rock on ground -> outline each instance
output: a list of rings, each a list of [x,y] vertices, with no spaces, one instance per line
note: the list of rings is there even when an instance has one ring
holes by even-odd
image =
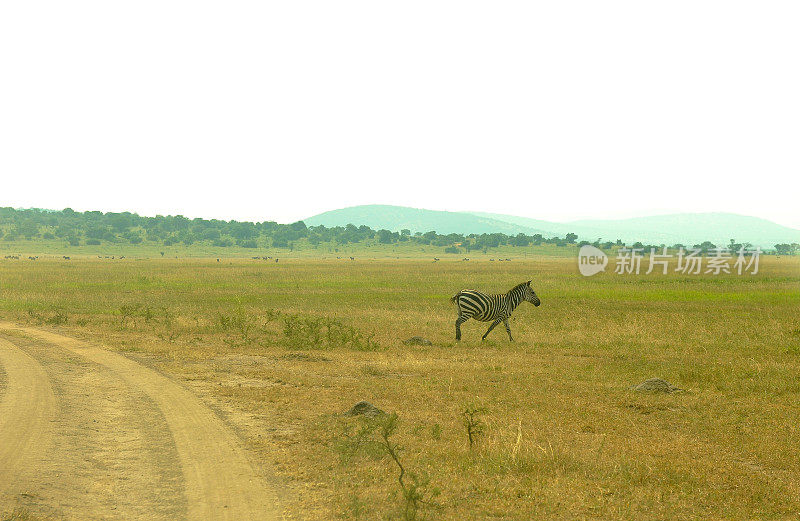
[[[676,387],[664,380],[659,378],[651,378],[631,388],[635,391],[644,392],[656,392],[669,393],[682,390],[682,389]]]
[[[431,341],[420,336],[415,336],[403,341],[403,344],[408,345],[432,345]]]
[[[354,416],[363,415],[367,417],[375,417],[380,415],[385,414],[385,412],[366,401],[360,401],[354,405],[351,409],[344,413],[345,416]]]

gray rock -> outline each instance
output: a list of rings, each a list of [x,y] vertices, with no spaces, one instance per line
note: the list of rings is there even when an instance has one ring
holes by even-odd
[[[415,336],[403,341],[403,344],[408,345],[432,345],[431,341],[420,336]]]
[[[683,390],[676,387],[664,380],[659,378],[651,378],[631,388],[632,390],[640,392],[672,393],[673,392]]]
[[[368,417],[374,417],[385,414],[385,412],[366,401],[360,401],[353,406],[350,410],[344,413],[345,416],[355,416],[362,415]]]

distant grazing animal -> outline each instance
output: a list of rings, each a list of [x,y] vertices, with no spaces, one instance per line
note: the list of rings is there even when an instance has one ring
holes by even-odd
[[[531,280],[514,286],[507,294],[488,294],[472,290],[462,290],[450,299],[458,308],[458,317],[455,322],[456,332],[456,340],[461,340],[461,324],[472,318],[482,322],[492,321],[491,325],[482,338],[483,341],[498,323],[503,322],[509,336],[509,340],[513,342],[508,320],[515,308],[523,301],[528,301],[538,307],[542,303],[530,286]]]

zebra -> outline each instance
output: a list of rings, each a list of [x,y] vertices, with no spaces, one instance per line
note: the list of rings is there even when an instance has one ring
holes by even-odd
[[[458,311],[458,317],[455,323],[457,341],[461,339],[461,324],[472,318],[482,322],[492,321],[491,325],[483,336],[481,340],[485,340],[488,334],[502,321],[509,336],[509,340],[513,342],[508,320],[515,308],[523,301],[528,301],[538,307],[542,303],[530,286],[531,280],[517,285],[505,294],[487,294],[472,290],[462,290],[449,299],[456,304]]]

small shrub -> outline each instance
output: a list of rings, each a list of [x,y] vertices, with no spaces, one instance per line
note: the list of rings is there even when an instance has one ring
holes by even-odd
[[[358,424],[358,428],[356,430],[351,423],[346,423],[343,427],[341,437],[335,440],[332,445],[333,450],[338,454],[341,465],[348,465],[358,456],[365,456],[375,459],[379,459],[385,455],[381,444],[374,439],[374,433],[378,427],[376,420],[372,418],[366,418]]]
[[[463,420],[467,433],[470,449],[472,449],[478,438],[485,430],[485,423],[478,417],[485,412],[485,409],[470,405],[462,412]]]
[[[86,245],[100,245],[101,243],[101,241],[97,239],[89,239],[86,241]],[[76,245],[78,244],[73,244]]]
[[[437,487],[430,487],[430,479],[425,476],[419,476],[412,472],[407,471],[401,461],[399,456],[402,449],[399,445],[391,440],[397,429],[398,419],[397,413],[376,418],[379,425],[379,436],[384,449],[399,469],[398,481],[404,501],[403,518],[407,521],[413,521],[419,518],[420,512],[423,507],[439,507],[431,500],[441,493]]]
[[[29,319],[29,320],[39,322],[37,323],[42,323],[42,319],[41,315],[36,309],[32,308],[28,308],[26,311],[28,315]]]
[[[381,346],[371,339],[374,335],[365,335],[356,328],[342,323],[335,319],[324,317],[311,317],[300,315],[283,315],[284,326],[283,333],[289,349],[316,349],[325,350],[337,348],[344,348],[362,351],[375,351],[380,350]]]
[[[44,320],[45,323],[51,325],[60,325],[66,323],[68,319],[68,315],[62,311],[56,311],[53,315],[49,317]]]
[[[397,481],[403,501],[400,514],[401,518],[407,521],[413,521],[423,518],[424,509],[441,508],[434,500],[440,493],[439,489],[430,485],[430,479],[407,470],[401,459],[402,448],[393,439],[398,427],[399,422],[397,414],[383,414],[372,418],[363,417],[357,430],[353,431],[353,426],[346,426],[343,438],[336,441],[333,445],[334,449],[340,456],[340,461],[344,464],[350,464],[354,457],[359,454],[371,456],[373,459],[388,456],[398,469]]]
[[[217,318],[218,328],[223,332],[228,333],[228,337],[222,340],[231,347],[239,347],[253,343],[252,332],[255,326],[255,321],[240,308],[234,313],[230,315],[225,315],[219,312]]]

